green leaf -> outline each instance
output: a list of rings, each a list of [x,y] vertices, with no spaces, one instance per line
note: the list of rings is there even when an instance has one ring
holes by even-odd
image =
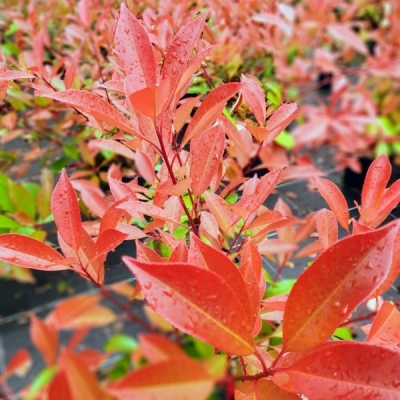
[[[40,186],[38,184],[30,182],[22,182],[21,184],[32,196],[32,197],[36,199],[38,194],[40,190]]]
[[[34,379],[29,389],[29,392],[27,398],[26,396],[26,400],[33,400],[39,394],[40,390],[48,385],[51,381],[53,377],[56,373],[59,367],[55,366],[51,366],[42,370]]]
[[[112,351],[121,352],[130,352],[134,350],[138,347],[138,344],[136,340],[130,336],[125,334],[115,334],[108,340],[104,347],[104,350],[108,352],[114,352]]]
[[[278,295],[284,294],[288,294],[296,281],[296,279],[286,279],[288,280],[283,280],[275,283],[271,283],[271,284],[267,289],[265,293],[266,298]]]
[[[287,150],[292,150],[294,146],[295,142],[293,137],[290,133],[285,130],[284,130],[275,138],[275,142],[286,149]]]
[[[206,359],[212,357],[215,353],[215,348],[207,343],[200,340],[189,335],[184,338],[183,345],[183,350],[191,357],[197,359]]]
[[[35,217],[36,209],[36,203],[34,198],[31,194],[26,188],[19,184],[12,181],[9,181],[10,198],[17,211],[22,211],[28,216],[33,219]]]
[[[353,336],[350,330],[346,327],[340,327],[336,329],[332,336],[333,340],[353,340]]]
[[[63,149],[66,156],[72,159],[79,159],[79,151],[76,145],[72,143],[68,143],[63,145]]]
[[[7,212],[15,212],[16,209],[11,200],[9,194],[9,182],[8,178],[4,175],[0,173],[0,208]]]
[[[51,171],[55,174],[59,173],[63,168],[67,166],[70,160],[71,159],[67,157],[63,157],[61,158],[60,158],[54,162],[52,164],[50,167]]]
[[[19,223],[12,219],[4,215],[0,215],[0,228],[6,228],[10,229],[14,228],[19,227]]]
[[[18,29],[19,31],[19,25],[15,22],[13,22],[8,29],[4,32],[5,36],[9,36],[16,32]]]

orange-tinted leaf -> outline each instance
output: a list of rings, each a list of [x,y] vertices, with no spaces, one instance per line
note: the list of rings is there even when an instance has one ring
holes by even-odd
[[[122,66],[126,74],[131,76],[131,80],[135,85],[136,90],[140,90],[144,88],[154,86],[157,82],[157,77],[156,73],[157,65],[151,42],[147,32],[141,24],[129,11],[124,3],[121,3],[121,10],[115,34],[115,46],[114,50],[122,63]]]
[[[316,185],[321,195],[325,200],[336,217],[339,223],[342,227],[348,231],[349,218],[349,213],[347,204],[346,200],[343,195],[339,188],[332,182],[328,180],[320,178],[316,178]]]
[[[214,385],[214,378],[210,377],[207,372],[201,364],[185,356],[186,357],[175,357],[158,363],[143,367],[133,372],[131,372],[122,379],[114,383],[108,385],[106,390],[121,400],[130,400],[134,399],[147,400],[206,400],[211,393]]]
[[[150,262],[160,263],[164,261],[163,260],[159,254],[155,251],[142,243],[140,241],[136,241],[136,252],[137,250],[136,258],[141,261]]]
[[[54,189],[51,202],[51,208],[55,223],[59,233],[62,237],[67,245],[77,252],[82,242],[83,231],[79,207],[75,191],[64,170],[63,169],[61,176]]]
[[[394,400],[400,398],[400,383],[398,371],[398,366],[400,362],[400,352],[375,345],[367,345],[355,342],[343,342],[328,343],[308,353],[293,364],[287,370],[290,378],[300,392],[310,399],[319,398],[326,400],[335,400],[343,398],[355,400],[372,398]],[[376,362],[380,359],[384,362]]]
[[[176,344],[172,342],[163,336],[162,335],[145,333],[147,334],[139,334],[138,337],[141,349],[144,355],[148,360],[151,364],[167,360],[171,358],[178,357],[185,357],[186,353]]]
[[[241,84],[239,83],[228,83],[220,86],[211,91],[197,110],[188,126],[183,140],[181,146],[185,145],[191,139],[211,127],[224,108],[227,101],[239,91]]]
[[[264,125],[266,117],[266,110],[265,95],[263,90],[260,85],[257,81],[247,77],[245,75],[241,75],[241,81],[242,85],[240,89],[240,92],[248,104],[257,120],[260,125]]]
[[[256,246],[253,242],[249,240],[245,245],[241,257],[241,270],[244,269],[243,272],[250,268],[254,271],[254,275],[259,283],[260,297],[260,301],[264,295],[266,283],[262,274],[262,266],[263,264],[261,256]]]
[[[352,48],[358,52],[362,54],[367,55],[368,51],[366,45],[352,29],[343,24],[329,24],[327,27],[328,31],[333,38],[338,40],[348,46]]]
[[[185,332],[193,335],[228,353],[240,355],[247,355],[253,352],[254,346],[251,335],[252,326],[248,321],[248,314],[236,294],[223,278],[212,271],[186,263],[144,263],[128,257],[123,258],[125,263],[137,278],[142,287],[144,295],[149,305],[159,314],[169,322]],[[214,306],[218,302],[219,307]],[[218,295],[215,289],[218,288]]]
[[[362,190],[362,206],[368,208],[376,209],[381,201],[391,174],[391,165],[386,155],[384,154],[373,161],[369,168],[367,172]]]
[[[396,306],[388,302],[384,302],[378,312],[373,322],[367,337],[365,341],[371,344],[375,344],[385,346],[397,346],[400,342],[400,313]]]
[[[400,178],[390,186],[384,193],[377,209],[378,215],[380,216],[373,221],[373,224],[368,224],[372,227],[375,227],[381,224],[387,217],[390,213],[397,205],[400,201]]]
[[[174,122],[174,128],[176,132],[180,132],[187,120],[190,116],[190,114],[195,106],[199,100],[201,96],[196,96],[198,97],[189,98],[175,111]]]
[[[50,271],[55,271],[69,269],[69,266],[63,265],[64,258],[60,253],[40,241],[27,236],[12,233],[0,235],[0,259],[8,263],[17,265],[22,267]]]
[[[71,400],[85,399],[88,400],[104,400],[110,398],[102,390],[93,372],[91,372],[79,356],[66,349],[62,349],[59,362],[60,369],[64,372],[66,379],[68,383],[69,391],[71,394]]]
[[[278,239],[270,239],[266,238],[258,244],[258,252],[264,255],[271,254],[277,254],[295,251],[298,247],[297,245],[288,242],[284,240]]]
[[[196,138],[196,144],[191,151],[192,160],[191,158],[190,176],[192,180],[191,188],[196,196],[200,196],[209,186],[213,176],[216,172],[217,166],[223,154],[225,147],[225,135],[221,123],[204,132]]]
[[[349,316],[356,306],[372,294],[385,278],[388,273],[392,258],[393,244],[397,228],[393,223],[379,230],[348,237],[339,241],[322,253],[300,276],[294,285],[289,295],[285,310],[285,317],[283,323],[283,343],[285,351],[296,351],[309,349],[323,342],[330,337],[336,328]]]
[[[229,207],[223,198],[215,194],[210,192],[204,193],[206,204],[208,208],[211,213],[215,218],[222,232],[227,234],[231,237],[235,236],[234,235],[234,230],[230,222],[232,217],[232,213]]]
[[[316,219],[316,224],[317,230],[321,243],[325,249],[329,247],[334,244],[337,240],[338,236],[338,228],[337,221],[333,213],[326,209],[321,209]]]
[[[69,105],[91,116],[97,120],[130,133],[135,136],[140,136],[133,128],[129,120],[125,118],[125,117],[106,101],[94,93],[88,92],[82,90],[68,89],[68,90],[42,95],[44,97],[53,99]]]
[[[38,350],[41,354],[46,364],[49,366],[53,365],[55,363],[58,349],[58,335],[56,330],[52,324],[43,321],[34,315],[31,315],[30,333],[30,337],[33,343]]]
[[[90,312],[96,304],[101,298],[101,295],[81,295],[65,300],[58,304],[55,308],[47,318],[48,322],[52,323],[57,329],[69,329],[68,327],[75,325],[75,321],[81,319],[81,317],[90,314]]]
[[[267,379],[259,379],[258,381],[250,382],[251,381],[244,382],[240,385],[236,387],[235,392],[235,400],[292,400],[296,400],[302,399],[296,394],[287,392],[279,387],[273,382]]]
[[[166,106],[167,106],[167,102],[172,91],[172,80],[168,78],[161,81],[159,85],[152,87],[147,87],[139,91],[133,93],[129,93],[128,98],[130,103],[136,112],[139,112],[150,118],[154,120],[164,111]]]
[[[14,374],[21,377],[25,376],[32,364],[32,360],[29,353],[26,349],[22,349],[17,351],[11,358],[7,364],[6,370],[3,375],[7,377]]]

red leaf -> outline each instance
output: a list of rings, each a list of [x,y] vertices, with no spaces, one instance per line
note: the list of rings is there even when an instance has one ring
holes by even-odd
[[[206,204],[210,212],[215,218],[219,226],[223,233],[229,235],[230,237],[234,237],[234,230],[230,222],[233,214],[229,207],[223,198],[213,193],[209,192],[204,193]]]
[[[128,132],[137,137],[142,137],[133,128],[129,120],[127,119],[111,105],[96,94],[82,90],[68,89],[68,90],[47,94],[43,94],[42,97],[50,98],[62,102],[71,106],[86,114],[90,115],[98,121],[109,124],[111,127],[115,127],[127,132]]]
[[[328,31],[333,38],[338,40],[342,42],[346,45],[352,48],[358,52],[362,54],[367,55],[368,51],[365,44],[353,30],[346,26],[342,24],[329,24],[327,27]]]
[[[115,140],[111,139],[96,139],[90,141],[88,146],[90,150],[95,148],[107,150],[132,160],[135,160],[135,153],[125,145]]]
[[[37,240],[30,237],[17,234],[8,234],[0,235],[0,259],[6,262],[27,268],[50,271],[55,271],[69,269],[69,266],[62,265],[65,259],[61,254],[47,245]]]
[[[162,263],[164,261],[163,260],[159,254],[152,249],[146,246],[139,241],[136,241],[136,249],[137,255],[136,253],[136,258],[141,261],[148,262]]]
[[[331,342],[308,353],[293,364],[286,370],[294,384],[307,398],[312,399],[336,400],[343,398],[354,400],[378,398],[383,399],[398,399],[400,395],[400,383],[398,371],[400,360],[400,352],[375,345],[367,345],[355,342],[343,342]],[[377,360],[385,360],[378,363]]]
[[[7,364],[6,369],[3,376],[6,377],[15,374],[22,377],[26,375],[27,372],[30,368],[32,364],[32,360],[29,352],[25,349],[19,349],[11,358]]]
[[[191,155],[190,176],[192,180],[191,188],[196,196],[200,196],[209,186],[213,176],[215,173],[219,162],[222,157],[225,147],[225,136],[221,124],[219,124],[209,129],[196,138],[196,145],[191,150]]]
[[[155,180],[155,175],[154,166],[147,155],[139,150],[136,151],[135,160],[137,169],[139,173],[149,184],[153,184]]]
[[[61,176],[53,191],[51,202],[51,208],[55,223],[60,234],[67,245],[76,251],[78,250],[82,242],[82,225],[79,207],[75,191],[65,172],[64,168],[61,175]]]
[[[240,91],[240,92],[253,112],[253,113],[257,120],[260,125],[264,125],[266,117],[266,110],[265,95],[263,90],[260,85],[257,81],[247,77],[245,75],[241,75],[241,81],[242,85]]]
[[[103,254],[107,254],[109,252],[113,250],[118,246],[126,239],[128,235],[124,233],[118,231],[114,229],[109,229],[102,232],[98,238],[95,245],[95,254],[98,256]]]
[[[49,385],[47,395],[49,400],[50,399],[65,400],[69,400],[73,399],[68,383],[65,372],[59,370],[53,378]]]
[[[99,400],[106,400],[108,397],[102,390],[93,372],[91,372],[79,356],[66,349],[62,349],[59,362],[60,369],[64,372],[68,384],[69,390],[72,395],[72,399]]]
[[[186,353],[176,344],[172,342],[163,336],[158,334],[148,334],[150,333],[142,334],[144,333],[138,335],[141,350],[143,354],[148,360],[151,364],[163,361],[165,361],[174,357],[185,357]]]
[[[170,260],[170,262],[187,262],[188,260],[188,249],[186,244],[185,241],[181,241],[179,245],[175,248],[171,255]]]
[[[285,351],[296,351],[309,349],[323,342],[331,336],[334,331],[351,313],[357,305],[367,298],[380,285],[387,275],[391,264],[393,244],[397,228],[396,224],[391,224],[379,230],[348,237],[339,241],[322,253],[300,276],[292,288],[287,302],[283,324],[283,342]]]
[[[133,93],[126,93],[130,103],[135,111],[139,112],[150,118],[154,120],[163,112],[168,104],[167,102],[172,91],[172,80],[168,78],[160,82],[160,84],[156,86],[148,87]]]
[[[328,248],[336,242],[338,237],[338,228],[337,221],[333,213],[326,209],[320,210],[316,219],[316,226],[319,237],[324,249]]]
[[[374,227],[379,226],[387,217],[391,212],[398,204],[400,201],[400,178],[390,186],[384,193],[377,209],[379,217],[374,220],[373,223],[370,223],[369,226]]]
[[[373,161],[367,172],[362,191],[362,207],[376,209],[381,201],[391,174],[391,165],[386,155],[383,154]]]
[[[6,71],[0,72],[0,82],[9,81],[17,79],[31,79],[35,78],[35,76],[31,74],[29,74],[19,71],[15,71],[11,70],[13,71]]]
[[[169,46],[166,54],[164,60],[162,72],[162,79],[171,78],[171,82],[175,82],[174,94],[176,88],[177,88],[189,60],[193,52],[196,43],[203,29],[205,21],[209,13],[204,13],[193,21],[183,26],[176,34],[173,38]]]
[[[229,285],[238,298],[244,309],[251,318],[249,318],[251,324],[254,325],[259,306],[259,301],[254,300],[254,296],[258,299],[258,286],[252,288],[252,292],[248,293],[245,283],[241,274],[235,264],[223,253],[204,243],[195,235],[191,235],[191,242],[196,246],[199,251],[199,255],[201,258],[200,264],[217,274],[224,279],[225,283]],[[249,303],[253,298],[254,302]],[[253,295],[256,291],[256,296]]]
[[[130,400],[134,399],[147,400],[182,400],[186,399],[195,400],[206,400],[211,393],[214,385],[214,379],[207,372],[201,364],[185,356],[186,357],[176,357],[151,365],[146,366],[131,372],[122,379],[114,383],[108,385],[106,390],[113,395],[122,400]]]
[[[157,313],[179,329],[209,343],[214,346],[228,353],[240,355],[247,355],[253,353],[254,346],[251,334],[252,327],[248,320],[248,314],[236,294],[223,278],[212,271],[186,263],[144,263],[128,257],[123,258],[125,263],[137,278],[142,288],[145,297],[150,307],[154,309]],[[218,287],[218,296],[214,291]],[[214,306],[218,301],[218,307]]]
[[[157,64],[152,45],[148,34],[145,29],[141,24],[129,11],[124,3],[122,2],[120,16],[116,29],[115,36],[115,46],[114,51],[122,62],[122,66],[126,74],[129,75],[137,90],[156,85],[157,81]]]
[[[38,350],[41,354],[48,367],[55,364],[57,355],[58,347],[58,335],[53,325],[50,324],[43,321],[34,315],[31,315],[30,333],[30,337],[33,343]]]
[[[266,128],[269,132],[268,137],[264,143],[270,143],[299,115],[296,103],[288,103],[280,106],[278,108],[272,115],[269,119],[266,125]]]
[[[182,142],[181,147],[190,141],[194,137],[211,127],[223,110],[228,100],[232,97],[240,90],[241,84],[239,83],[226,83],[212,90],[205,99],[197,110],[187,128]]]
[[[400,342],[400,313],[396,306],[390,303],[385,301],[382,305],[377,314],[374,320],[367,336],[366,341],[370,344],[374,344],[384,346],[397,346]]]
[[[350,217],[346,200],[339,188],[332,182],[328,180],[320,178],[316,178],[316,185],[321,195],[328,204],[330,208],[336,217],[339,223],[342,227],[348,231],[348,226]]]

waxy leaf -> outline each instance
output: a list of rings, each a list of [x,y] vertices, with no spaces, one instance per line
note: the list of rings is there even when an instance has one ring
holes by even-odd
[[[263,126],[266,118],[266,108],[265,95],[263,90],[260,85],[257,81],[247,77],[245,75],[241,75],[241,81],[242,85],[239,93],[243,96],[247,103],[250,107],[259,124]]]
[[[400,382],[398,368],[400,361],[400,352],[375,345],[367,345],[355,342],[342,342],[328,343],[308,353],[290,366],[286,371],[294,385],[309,399],[321,399],[328,400],[347,399],[351,400],[370,399],[380,399],[395,400],[400,398]]]
[[[204,13],[193,21],[183,26],[176,34],[173,38],[165,56],[162,72],[162,79],[170,78],[175,84],[175,88],[177,87],[186,68],[189,60],[192,55],[195,45],[203,29],[208,13]]]
[[[219,227],[223,233],[228,235],[232,238],[234,235],[234,229],[231,225],[231,220],[233,214],[229,207],[223,198],[213,193],[209,192],[204,193],[206,204],[210,212],[216,219]]]
[[[93,93],[80,90],[68,89],[68,90],[42,95],[42,97],[50,98],[62,102],[71,106],[86,114],[90,115],[98,121],[109,124],[111,127],[115,127],[130,133],[135,136],[142,137],[133,128],[129,120],[127,119],[106,101],[97,95]]]
[[[75,191],[64,170],[63,169],[61,176],[54,189],[51,202],[51,208],[55,223],[60,234],[67,245],[76,251],[78,250],[82,242],[82,225],[79,207]]]
[[[139,334],[138,336],[141,350],[143,354],[148,360],[151,363],[155,363],[168,360],[174,357],[185,357],[186,353],[176,344],[172,342],[165,337],[161,335],[157,334],[151,334],[148,333],[144,334]]]
[[[100,400],[105,400],[109,398],[101,389],[95,375],[88,367],[81,357],[66,349],[62,349],[59,362],[60,369],[64,372],[72,398],[73,399]]]
[[[64,257],[54,249],[38,240],[34,239],[30,237],[17,234],[8,234],[0,235],[0,260],[26,268],[50,271],[56,271],[68,269],[70,268],[62,263],[65,261]]]
[[[31,315],[30,333],[30,337],[34,345],[38,349],[47,365],[50,366],[56,362],[56,358],[58,349],[58,337],[57,332],[52,324],[47,323],[43,321],[34,315]]]
[[[147,302],[157,313],[179,329],[196,337],[230,354],[247,355],[253,353],[254,349],[251,333],[252,327],[248,322],[248,315],[236,294],[223,278],[214,272],[188,263],[144,263],[128,257],[123,257],[124,262],[136,277],[140,284]]]
[[[328,180],[320,178],[315,178],[317,188],[321,195],[328,204],[331,210],[335,215],[339,223],[342,227],[348,231],[348,226],[350,217],[346,200],[339,188],[332,182]]]
[[[191,187],[195,195],[198,196],[204,192],[208,188],[217,168],[218,163],[222,157],[225,147],[225,136],[221,124],[218,124],[197,137],[196,144],[192,150],[191,148],[191,158],[190,176],[192,179]]]
[[[329,247],[334,244],[337,240],[338,236],[338,228],[337,221],[333,213],[326,209],[320,210],[316,219],[316,226],[319,238],[324,249]]]
[[[362,190],[362,194],[361,198],[363,207],[376,209],[381,201],[391,174],[391,165],[386,155],[383,154],[373,161],[367,172]]]
[[[326,250],[300,276],[294,285],[289,295],[285,310],[285,318],[283,322],[283,346],[286,351],[297,351],[304,350],[314,347],[328,339],[339,325],[345,320],[360,303],[371,295],[387,276],[391,264],[394,239],[398,228],[393,223],[381,229],[374,231],[356,235],[342,239]]]
[[[109,393],[121,400],[130,400],[134,399],[147,400],[206,400],[210,395],[214,385],[214,378],[212,378],[201,364],[185,356],[181,357],[174,357],[158,363],[139,368],[135,371],[131,372],[122,379],[114,383],[108,385],[106,389]]]
[[[366,341],[371,344],[375,344],[385,346],[397,346],[400,342],[400,313],[396,306],[388,302],[384,302],[378,312],[370,328]]]
[[[181,146],[183,146],[191,140],[192,138],[211,127],[214,122],[224,109],[226,102],[238,92],[241,86],[241,83],[228,83],[220,86],[211,91],[197,110],[189,124],[185,133]]]
[[[135,84],[136,91],[148,87],[153,87],[157,82],[157,77],[156,72],[157,68],[157,64],[152,45],[148,34],[145,29],[141,24],[129,11],[124,3],[121,3],[121,10],[115,34],[115,45],[114,50],[121,62],[125,73],[131,77],[131,81]]]

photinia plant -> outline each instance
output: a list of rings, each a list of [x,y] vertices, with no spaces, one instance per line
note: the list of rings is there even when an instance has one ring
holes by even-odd
[[[220,84],[205,96],[191,97],[186,95],[212,49],[205,39],[207,12],[197,14],[197,9],[178,26],[156,15],[138,20],[123,2],[115,30],[112,79],[102,83],[102,90],[87,91],[69,88],[53,92],[37,76],[33,84],[37,96],[58,101],[84,115],[101,136],[87,143],[92,152],[107,150],[127,159],[128,171],[113,163],[107,173],[108,192],[104,193],[91,181],[78,176],[71,180],[64,169],[51,195],[51,210],[57,229],[61,253],[32,237],[14,233],[0,234],[0,260],[11,264],[44,271],[73,270],[99,288],[99,294],[81,296],[63,301],[43,320],[32,314],[30,336],[47,366],[40,378],[24,392],[28,398],[51,399],[63,394],[66,399],[82,399],[82,394],[91,399],[209,399],[215,386],[223,387],[227,398],[243,399],[400,398],[398,367],[400,361],[399,312],[389,301],[382,304],[371,326],[363,327],[368,336],[363,344],[349,340],[333,341],[338,329],[349,324],[356,308],[366,300],[383,295],[399,274],[399,221],[380,226],[400,200],[400,180],[387,189],[392,166],[384,155],[372,162],[362,191],[359,220],[350,222],[347,205],[339,188],[306,163],[285,168],[276,165],[278,151],[274,140],[298,114],[296,104],[283,104],[267,115],[264,91],[255,77],[242,75],[240,81]],[[272,210],[263,205],[280,182],[306,174],[330,207],[298,220],[281,199]],[[103,353],[90,349],[79,351],[78,346],[90,329],[114,322],[117,314],[100,302],[103,295],[146,331],[135,340],[121,335],[111,339]],[[271,280],[263,269],[263,256],[274,259],[281,270],[294,256],[318,255],[291,287],[273,294]],[[136,258],[124,256],[123,260],[136,279],[136,287],[124,284],[106,286],[104,264],[108,253],[126,240],[136,240]],[[21,350],[11,361],[0,382],[7,391],[6,378],[29,366],[29,353]],[[96,374],[113,352],[122,353],[126,366],[98,380]],[[258,154],[270,171],[262,176],[247,177]],[[148,323],[131,311],[130,302],[145,299]],[[296,253],[299,244],[316,230],[318,238],[302,254]],[[67,346],[59,347],[59,331],[77,329]],[[83,204],[98,221],[82,222],[80,208]],[[347,236],[339,240],[339,224]],[[9,80],[30,77],[10,74]],[[152,17],[159,29],[153,29]]]

